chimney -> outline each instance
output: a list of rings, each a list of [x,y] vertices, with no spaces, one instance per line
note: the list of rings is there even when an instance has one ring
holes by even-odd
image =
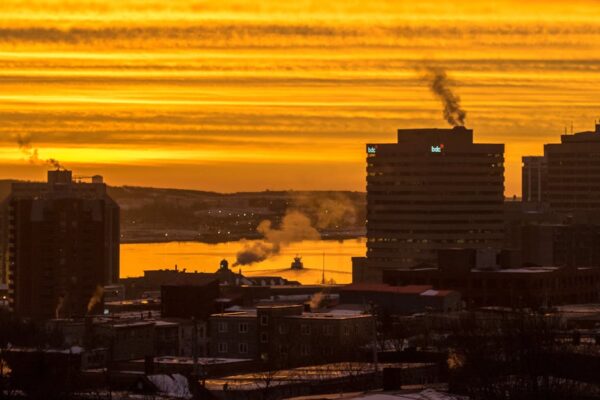
[[[596,133],[600,134],[600,120],[596,123],[595,128],[595,133]]]
[[[49,170],[47,173],[47,180],[50,185],[67,185],[72,183],[72,171],[68,170]]]

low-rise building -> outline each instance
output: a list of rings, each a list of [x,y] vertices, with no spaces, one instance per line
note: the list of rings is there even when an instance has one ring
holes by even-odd
[[[343,304],[352,304],[373,305],[382,312],[389,315],[404,315],[418,313],[422,313],[428,311],[447,312],[459,310],[461,305],[460,293],[453,290],[436,290],[430,285],[393,286],[384,284],[375,284],[363,283],[359,284],[348,285],[340,290],[340,302]]]
[[[151,321],[119,321],[100,324],[94,327],[94,331],[97,339],[103,346],[109,349],[109,357],[110,361],[118,361],[142,358],[155,355],[155,322]]]
[[[275,366],[301,365],[354,359],[361,348],[373,338],[374,320],[372,315],[359,311],[337,309],[306,313],[304,305],[263,305],[253,309],[239,310],[211,315],[209,323],[211,334],[211,354],[223,357],[253,357]]]
[[[540,308],[559,305],[597,302],[599,295],[598,286],[600,282],[600,268],[552,267],[523,267],[517,268],[487,270],[475,269],[468,269],[460,271],[437,268],[426,268],[411,270],[386,270],[382,277],[385,283],[398,286],[407,285],[430,285],[437,290],[452,290],[459,291],[467,307],[499,306]]]
[[[212,315],[209,320],[210,337],[211,339],[209,355],[217,357],[230,358],[248,358],[255,359],[259,357],[257,312],[255,308],[249,309],[241,309],[234,311],[230,311]]]

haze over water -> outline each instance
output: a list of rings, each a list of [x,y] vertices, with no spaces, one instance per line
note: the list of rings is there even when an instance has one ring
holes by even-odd
[[[446,69],[467,112],[466,126],[475,129],[476,141],[507,143],[507,195],[520,194],[520,156],[541,153],[543,142],[556,142],[566,126],[579,130],[591,129],[600,112],[600,1],[576,0],[570,2],[501,0],[492,2],[423,0],[419,1],[250,1],[62,0],[0,1],[0,178],[42,179],[45,167],[28,164],[15,145],[15,134],[29,134],[42,159],[56,158],[80,175],[104,174],[110,184],[192,188],[221,191],[276,189],[341,189],[364,190],[364,142],[394,141],[396,128],[444,126],[439,103],[421,79],[424,65]]]
[[[280,254],[254,265],[242,267],[242,273],[249,276],[260,275],[281,276],[290,280],[297,280],[304,284],[320,283],[322,277],[323,255],[325,253],[325,277],[327,281],[332,279],[337,283],[351,283],[351,256],[365,256],[366,246],[365,240],[361,238],[341,241],[327,240],[298,242],[283,248]],[[190,272],[214,272],[218,269],[220,261],[225,258],[229,261],[231,266],[235,260],[236,253],[244,247],[242,241],[213,244],[195,242],[178,242],[135,244],[121,244],[121,277],[142,276],[144,270],[160,269],[167,268],[172,269],[176,264],[181,271],[184,267]],[[290,271],[290,265],[296,255],[301,256],[306,269],[302,271]],[[232,267],[233,271],[238,271],[240,267]]]

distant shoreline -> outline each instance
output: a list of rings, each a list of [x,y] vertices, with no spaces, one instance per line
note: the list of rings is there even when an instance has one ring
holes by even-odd
[[[253,241],[254,240],[261,240],[261,237],[251,238],[236,238],[228,240],[211,240],[187,238],[171,238],[162,239],[158,238],[148,239],[121,239],[120,244],[153,244],[176,243],[192,243],[213,244],[217,244],[237,242],[245,240]],[[339,241],[365,238],[365,234],[341,234],[339,235],[329,235],[323,236],[317,240],[328,241]]]

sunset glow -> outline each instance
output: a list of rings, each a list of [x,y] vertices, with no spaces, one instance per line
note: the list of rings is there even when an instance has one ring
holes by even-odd
[[[424,67],[443,67],[454,82],[477,141],[506,143],[506,196],[520,195],[520,156],[542,154],[544,142],[557,142],[564,130],[590,130],[600,114],[600,4],[595,1],[498,1],[483,5],[468,0],[443,4],[438,1],[300,1],[296,2],[198,1],[28,1],[6,0],[0,3],[0,160],[3,178],[43,179],[46,166],[31,164],[16,144],[16,134],[28,134],[41,157],[57,158],[77,174],[102,173],[109,184],[192,188],[221,191],[276,189],[365,189],[364,143],[394,142],[396,129],[445,125],[438,102],[422,79]]]

